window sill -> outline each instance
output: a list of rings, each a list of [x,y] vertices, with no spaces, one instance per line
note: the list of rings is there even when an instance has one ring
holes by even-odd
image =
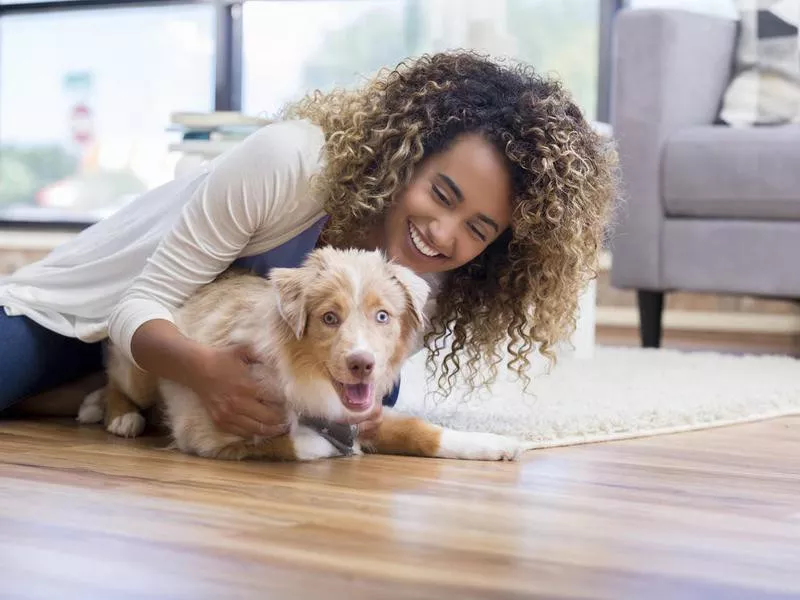
[[[47,252],[52,250],[59,245],[75,237],[80,232],[76,231],[62,230],[8,229],[0,228],[0,251],[42,251]]]

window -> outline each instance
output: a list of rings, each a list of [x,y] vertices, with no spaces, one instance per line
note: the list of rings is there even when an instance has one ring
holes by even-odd
[[[543,73],[558,73],[589,119],[596,118],[598,101],[608,97],[608,62],[598,60],[609,52],[610,20],[623,0],[255,0],[171,0],[162,4],[147,0],[0,0],[0,223],[50,222],[84,224],[108,215],[142,192],[171,179],[180,154],[169,151],[170,143],[179,141],[179,134],[169,130],[171,112],[242,110],[245,114],[270,116],[286,104],[317,88],[354,87],[381,68],[423,53],[463,47],[527,62]],[[600,101],[600,115],[608,113]]]
[[[365,0],[305,0],[301,2],[271,2],[249,1],[243,7],[243,69],[242,102],[244,112],[273,114],[283,104],[316,87],[350,86],[357,82],[359,74],[370,74],[384,65],[390,65],[403,57],[410,45],[404,17],[409,5],[407,1]]]
[[[137,194],[166,181],[172,176],[175,157],[169,154],[169,116],[174,111],[207,111],[213,108],[214,41],[215,21],[212,5],[189,5],[13,14],[0,18],[0,220],[91,221],[110,213]]]
[[[558,72],[589,118],[594,118],[597,96],[597,80],[599,13],[599,0],[389,0],[308,0],[293,2],[275,2],[250,0],[244,4],[243,39],[243,108],[246,112],[269,115],[280,109],[282,105],[316,88],[325,90],[335,86],[352,87],[384,66],[393,66],[404,58],[422,53],[461,47],[467,47],[496,56],[510,56],[529,63],[541,72]]]

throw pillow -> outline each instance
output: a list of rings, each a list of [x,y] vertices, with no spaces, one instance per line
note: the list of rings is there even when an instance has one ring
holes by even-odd
[[[800,122],[800,37],[797,32],[800,21],[800,0],[737,0],[741,17],[736,50],[734,77],[727,88],[721,105],[720,120],[732,126],[774,125]]]

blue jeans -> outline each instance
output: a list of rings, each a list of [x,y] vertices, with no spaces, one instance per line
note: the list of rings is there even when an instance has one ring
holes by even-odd
[[[0,413],[27,397],[55,388],[103,369],[102,350],[100,343],[87,343],[55,333],[41,326],[24,316],[7,316],[0,306]]]
[[[74,338],[66,337],[42,327],[24,316],[8,317],[0,306],[0,413],[27,397],[50,390],[103,369],[102,350],[101,343],[86,343]],[[384,406],[394,406],[399,392],[399,382],[383,400]]]

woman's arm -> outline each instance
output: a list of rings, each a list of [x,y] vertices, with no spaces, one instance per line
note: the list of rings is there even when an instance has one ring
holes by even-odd
[[[212,353],[211,349],[184,336],[170,320],[152,319],[139,327],[132,338],[131,349],[132,353],[137,359],[138,366],[142,369],[191,388],[195,387],[197,382],[193,380],[194,374],[202,373],[212,361]]]
[[[212,349],[183,336],[174,324],[168,321],[157,319],[147,322],[137,329],[132,339],[132,351],[139,359],[140,367],[193,389],[204,402],[213,420],[221,429],[244,437],[258,435],[270,437],[288,432],[288,425],[282,399],[277,397],[267,398],[260,396],[261,390],[251,375],[249,365],[258,360],[249,348],[240,346],[222,349]]]
[[[252,135],[227,154],[214,161],[205,180],[184,207],[178,220],[156,249],[141,273],[122,297],[109,318],[109,337],[127,356],[141,367],[140,361],[148,363],[155,374],[163,376],[161,363],[146,355],[153,349],[151,345],[138,346],[144,351],[134,354],[132,344],[134,335],[141,326],[151,320],[173,321],[173,314],[199,287],[212,281],[235,260],[260,228],[281,228],[292,222],[292,211],[298,210],[298,198],[306,194],[311,173],[317,166],[319,153],[323,142],[321,130],[303,122],[287,122],[267,126]],[[179,344],[175,349],[191,354],[197,349],[194,344]]]
[[[306,123],[288,122],[269,126],[257,132],[213,164],[203,184],[186,204],[176,224],[160,243],[143,270],[120,300],[109,320],[109,338],[141,369],[188,386],[200,395],[217,424],[225,430],[242,435],[269,435],[283,419],[283,412],[256,399],[257,388],[250,375],[249,363],[255,360],[247,348],[212,349],[183,336],[174,324],[173,313],[201,286],[212,281],[239,256],[257,230],[268,227],[279,229],[298,220],[291,215],[298,205],[297,198],[306,193],[311,172],[316,167],[323,140],[321,131]]]

